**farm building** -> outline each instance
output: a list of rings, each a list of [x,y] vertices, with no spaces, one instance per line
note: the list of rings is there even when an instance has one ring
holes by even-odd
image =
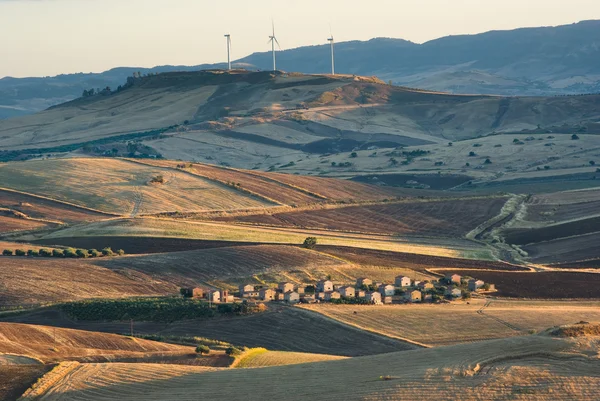
[[[448,287],[445,293],[445,295],[450,297],[457,298],[461,296],[462,294],[462,292],[460,288],[456,288],[456,287],[451,286],[449,287]]]
[[[460,275],[456,274],[451,274],[447,275],[446,274],[445,279],[450,283],[461,284],[461,280],[462,278]]]
[[[242,296],[244,298],[248,298],[246,299],[253,298],[259,298],[259,291],[254,291],[256,290],[249,292],[247,292],[243,293]]]
[[[221,301],[221,292],[218,290],[209,290],[206,295],[208,300],[211,302],[216,303],[220,303]]]
[[[348,286],[342,286],[344,287],[340,287],[338,290],[341,295],[342,296],[348,298],[354,298],[356,295],[356,291],[354,287]]]
[[[220,290],[220,301],[223,303],[230,303],[234,301],[234,296],[228,293],[230,292],[226,290]]]
[[[288,292],[293,292],[295,288],[294,284],[287,282],[282,282],[278,284],[278,290],[284,294]]]
[[[406,300],[413,303],[420,302],[422,301],[422,295],[421,291],[417,290],[412,290],[414,291],[410,291],[405,294]]]
[[[407,287],[411,286],[411,280],[409,277],[400,275],[402,276],[397,276],[395,279],[395,283],[396,287]]]
[[[264,288],[259,291],[259,298],[264,301],[271,301],[275,300],[276,291],[272,289],[268,288]]]
[[[245,293],[250,292],[255,292],[255,288],[254,285],[248,284],[244,284],[246,285],[240,285],[239,287],[239,291],[240,297],[243,297]]]
[[[300,297],[298,293],[294,291],[289,291],[284,294],[284,300],[289,303],[297,303],[300,301]]]
[[[414,287],[416,287],[421,283],[423,282],[419,280],[413,280],[412,285]]]
[[[393,302],[393,297],[389,296],[387,296],[382,298],[382,303],[385,304],[392,304]]]
[[[365,298],[366,294],[366,291],[362,290],[357,290],[356,293],[356,297],[359,298]]]
[[[370,292],[366,294],[365,299],[369,302],[375,304],[381,304],[382,302],[382,298],[380,293],[378,292]]]
[[[314,295],[303,295],[305,296],[301,297],[301,302],[311,304],[316,302],[316,299]]]
[[[395,293],[395,288],[393,285],[389,284],[381,284],[383,285],[379,286],[379,292],[380,292],[382,296],[393,296]]]
[[[278,301],[284,301],[285,297],[284,298],[284,293],[278,292],[275,293],[275,299],[273,300]]]
[[[426,301],[429,302],[433,301],[433,295],[430,293],[423,294],[422,292],[422,301]]]
[[[191,298],[204,298],[206,294],[206,290],[203,288],[197,287],[195,288],[182,288],[180,292],[184,297]]]
[[[324,300],[325,299],[325,295],[326,293],[321,291],[317,291],[315,294],[315,298],[320,300]]]
[[[473,280],[469,280],[468,285],[468,286],[469,291],[473,291],[471,292],[477,291],[482,288],[485,284],[485,282],[481,280],[471,279]]]
[[[365,278],[358,278],[356,282],[356,286],[357,288],[361,288],[364,286],[369,286],[373,284],[373,282],[371,279]]]
[[[432,283],[428,282],[420,282],[417,286],[418,289],[422,291],[426,291],[433,290],[435,287]]]
[[[316,288],[318,292],[330,292],[334,290],[334,287],[332,281],[328,280],[322,280],[318,282],[317,281]]]
[[[331,291],[333,292],[329,292],[325,293],[325,301],[330,301],[336,299],[340,299],[341,297],[341,296],[340,292],[336,291]]]
[[[296,290],[296,292],[297,292],[301,295],[305,294],[305,287],[303,286],[298,286]]]

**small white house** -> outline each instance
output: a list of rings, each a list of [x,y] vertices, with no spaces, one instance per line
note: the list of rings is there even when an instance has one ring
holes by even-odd
[[[319,292],[330,292],[334,291],[334,287],[332,281],[328,280],[322,280],[316,283],[316,290]]]
[[[485,282],[481,280],[471,279],[473,280],[469,280],[468,285],[468,289],[473,292],[477,291],[482,288],[485,284]]]
[[[381,304],[382,302],[382,297],[380,293],[378,292],[370,292],[366,294],[365,299],[369,302],[373,304]]]
[[[447,288],[445,295],[453,298],[457,298],[461,297],[462,293],[461,289],[460,288],[452,287],[453,286]]]
[[[288,292],[293,292],[295,287],[294,284],[287,282],[282,282],[278,284],[278,290],[284,294]]]
[[[356,291],[354,287],[348,286],[342,286],[344,287],[340,287],[338,290],[341,295],[342,296],[346,298],[354,298],[356,295]]]
[[[340,299],[341,297],[341,296],[340,292],[336,291],[331,291],[333,292],[329,292],[325,293],[325,301],[331,301],[335,299]]]
[[[371,279],[365,278],[358,278],[356,283],[356,287],[358,288],[362,288],[364,286],[369,286],[373,284],[373,282]]]
[[[284,294],[284,300],[289,303],[297,303],[300,301],[300,297],[298,293],[294,291],[289,291]]]
[[[382,284],[379,288],[379,292],[380,292],[382,296],[393,296],[395,293],[395,286],[390,284]]]
[[[400,275],[402,276],[397,276],[395,279],[395,283],[396,287],[410,287],[411,285],[411,281],[410,277],[404,276]]]

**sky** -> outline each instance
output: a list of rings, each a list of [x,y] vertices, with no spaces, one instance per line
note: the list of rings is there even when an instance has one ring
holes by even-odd
[[[0,77],[49,76],[64,73],[104,71],[117,66],[150,67],[158,65],[193,65],[226,61],[225,33],[231,33],[233,60],[258,51],[267,51],[272,19],[275,23],[277,37],[283,49],[326,43],[331,30],[337,42],[351,40],[366,40],[376,37],[402,38],[418,43],[449,35],[478,33],[493,30],[569,24],[583,20],[600,19],[600,0],[292,0],[0,0]]]

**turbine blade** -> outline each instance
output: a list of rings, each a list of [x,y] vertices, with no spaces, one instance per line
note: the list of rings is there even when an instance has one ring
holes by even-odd
[[[278,47],[281,51],[281,47],[277,39],[275,37],[273,38],[277,44]]]

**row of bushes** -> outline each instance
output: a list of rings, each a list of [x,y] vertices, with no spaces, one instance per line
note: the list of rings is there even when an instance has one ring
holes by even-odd
[[[107,247],[99,251],[95,249],[88,249],[90,250],[69,248],[65,249],[53,249],[51,250],[43,248],[38,250],[28,249],[30,250],[18,249],[14,250],[8,249],[3,250],[2,255],[5,256],[19,256],[42,257],[78,258],[89,258],[102,257],[121,256],[126,253],[121,249],[114,251],[109,247]]]
[[[99,300],[89,300],[64,304],[59,307],[73,319],[84,321],[122,321],[132,319],[138,321],[171,322],[180,320],[202,318],[209,318],[221,315],[244,315],[258,312],[258,309],[246,304],[218,304],[215,308],[204,301],[179,298],[145,298],[143,299]]]

